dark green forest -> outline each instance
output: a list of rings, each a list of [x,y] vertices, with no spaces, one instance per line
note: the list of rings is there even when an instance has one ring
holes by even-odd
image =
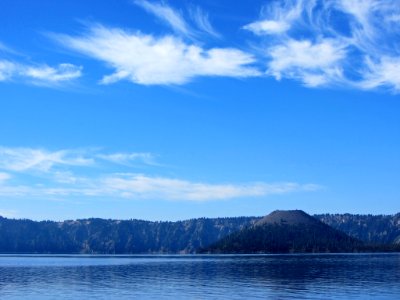
[[[318,219],[323,222],[332,227],[342,231],[353,237],[357,238],[369,244],[400,244],[400,213],[393,215],[370,215],[348,214],[327,214],[313,215]]]
[[[292,225],[270,224],[259,226],[252,226],[231,234],[215,243],[209,247],[200,251],[207,253],[314,253],[355,252],[359,252],[365,250],[362,242],[328,226],[322,223],[320,224],[302,224]]]
[[[47,221],[36,222],[29,220],[20,220],[8,219],[0,217],[0,253],[74,253],[97,254],[127,254],[150,253],[194,253],[196,249],[204,247],[231,233],[241,229],[255,219],[251,217],[225,218],[208,219],[203,218],[174,222],[154,222],[138,220],[123,220],[89,219],[59,222]]]
[[[65,221],[61,222],[47,221],[38,222],[24,219],[17,220],[0,217],[0,253],[72,253],[95,254],[138,254],[161,253],[195,253],[212,245],[224,238],[243,237],[245,232],[263,218],[260,217],[204,218],[173,222],[155,222],[139,220],[110,220],[97,218]],[[267,230],[260,227],[253,232],[248,233],[251,237],[249,243],[254,251],[255,243],[261,243],[265,246],[274,244],[274,251],[290,252],[329,251],[347,251],[349,246],[359,249],[359,244],[356,240],[362,241],[372,249],[372,245],[387,245],[386,249],[391,249],[392,245],[400,244],[400,214],[394,215],[362,215],[340,214],[324,214],[313,216],[326,224],[341,231],[338,236],[340,243],[336,243],[313,239],[313,235],[318,233],[318,229],[303,228],[299,226],[293,228],[272,226]],[[347,239],[341,237],[342,232],[356,239]],[[295,240],[291,245],[286,244],[289,239]],[[376,252],[383,248],[376,246]],[[267,234],[268,230],[275,233]]]

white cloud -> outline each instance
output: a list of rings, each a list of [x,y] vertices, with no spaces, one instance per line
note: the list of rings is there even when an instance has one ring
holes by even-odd
[[[148,153],[116,153],[106,154],[90,150],[86,151],[68,150],[51,151],[43,149],[0,147],[0,169],[7,172],[0,172],[0,197],[25,197],[45,199],[54,199],[97,198],[116,199],[116,198],[162,200],[200,201],[224,200],[248,197],[264,197],[295,192],[313,192],[321,187],[311,184],[303,184],[287,182],[279,183],[253,182],[247,183],[216,183],[198,182],[165,176],[139,174],[131,172],[132,168],[131,162],[141,161],[146,164],[152,164],[154,156]],[[128,173],[119,173],[121,168],[115,164],[123,164]],[[114,164],[102,164],[103,159]],[[82,167],[92,167],[90,169]]]
[[[313,184],[283,183],[265,183],[261,182],[242,184],[212,184],[165,177],[149,176],[138,174],[111,174],[93,178],[82,178],[77,181],[60,181],[56,180],[46,185],[33,186],[23,185],[12,186],[0,185],[0,196],[15,197],[22,197],[26,196],[43,198],[48,196],[55,197],[78,197],[81,199],[84,197],[97,197],[111,199],[121,198],[135,200],[141,199],[158,200],[205,201],[227,200],[237,198],[267,197],[273,195],[279,195],[296,192],[312,192],[321,188]]]
[[[7,173],[0,172],[0,185],[4,182],[11,178],[11,175]]]
[[[381,6],[382,1],[378,0],[379,1],[373,0],[339,0],[334,2],[335,6],[340,10],[353,16],[357,23],[362,26],[365,32],[374,28],[370,26],[371,20],[370,16],[373,12],[376,6]]]
[[[123,165],[129,165],[133,162],[135,162],[139,161],[149,165],[158,165],[155,161],[154,155],[150,153],[114,153],[110,154],[99,154],[96,156],[104,160]]]
[[[49,172],[51,171],[56,179],[60,182],[74,182],[81,181],[82,178],[76,177],[71,171],[55,169],[58,167],[80,167],[97,165],[102,161],[107,161],[116,164],[132,167],[134,162],[148,165],[159,166],[153,154],[144,152],[120,153],[102,153],[98,150],[88,149],[75,150],[65,149],[54,151],[38,148],[20,148],[0,147],[0,169],[17,172],[28,172],[32,171]],[[6,173],[0,173],[0,181],[2,177]]]
[[[365,72],[364,80],[360,82],[360,87],[367,89],[375,88],[380,86],[384,86],[391,87],[396,91],[400,91],[400,57],[382,57],[379,62],[374,62],[368,58],[366,60],[366,65],[368,69]]]
[[[143,175],[137,175],[133,174],[122,177],[112,177],[104,179],[102,185],[105,189],[109,189],[112,194],[118,194],[123,197],[132,198],[145,198],[175,200],[200,201],[220,200],[244,197],[256,197],[267,196],[275,194],[283,194],[292,192],[310,190],[311,186],[294,183],[282,183],[268,184],[264,183],[234,184],[211,184],[188,181],[184,180],[161,177],[151,177]]]
[[[38,85],[43,85],[52,86],[71,81],[82,76],[82,67],[67,63],[62,63],[57,66],[51,66],[44,64],[28,64],[9,59],[5,59],[0,56],[0,81],[26,82]],[[23,56],[0,42],[0,52],[6,52],[10,56],[20,57]]]
[[[326,39],[314,44],[307,40],[294,40],[290,39],[285,42],[273,47],[268,50],[271,60],[268,65],[268,73],[272,75],[279,80],[283,77],[299,79],[303,81],[306,85],[313,86],[323,85],[328,82],[332,82],[336,79],[341,80],[340,62],[346,57],[345,47],[334,40],[330,40]]]
[[[314,1],[306,1],[298,0],[294,1],[290,0],[284,1],[276,1],[271,4],[264,6],[261,12],[261,20],[253,22],[244,26],[243,28],[252,32],[257,35],[266,35],[281,34],[286,32],[292,27],[294,22],[298,20],[306,7],[310,7]]]
[[[161,20],[171,27],[176,34],[192,39],[194,39],[202,32],[207,33],[207,34],[216,38],[220,38],[221,36],[211,24],[209,20],[209,14],[203,10],[198,6],[189,7],[188,12],[190,16],[192,23],[193,27],[186,21],[181,11],[175,9],[163,2],[156,3],[144,0],[135,0],[134,3],[144,9],[148,12],[154,15]]]
[[[52,178],[55,182],[63,184],[71,184],[75,185],[85,183],[89,182],[88,181],[88,179],[82,176],[79,176],[75,174],[71,171],[61,171],[57,170],[52,172]]]
[[[38,66],[34,66],[17,63],[12,62],[7,60],[0,60],[0,81],[13,80],[21,80],[30,82],[36,84],[48,85],[52,85],[70,81],[75,79],[81,77],[81,71],[82,67],[77,66],[70,64],[61,64],[56,67],[51,67],[46,65]]]
[[[400,92],[399,84],[398,63],[400,59],[400,49],[396,42],[399,38],[400,24],[397,20],[400,13],[400,7],[396,0],[304,0],[298,1],[286,0],[284,1],[271,1],[262,10],[260,19],[243,27],[264,38],[261,43],[265,54],[266,73],[278,79],[285,78],[298,80],[310,87],[338,85],[367,89],[385,87]]]
[[[197,26],[197,28],[208,34],[217,38],[220,38],[221,36],[211,24],[209,20],[209,15],[199,7],[198,6],[191,9],[190,12],[191,17]]]
[[[290,24],[284,21],[267,20],[264,20],[260,21],[254,22],[243,27],[245,29],[251,31],[256,34],[258,35],[269,34],[277,34],[285,32],[290,29]]]
[[[20,73],[23,76],[31,79],[35,82],[42,83],[56,83],[68,81],[81,77],[82,73],[81,74],[82,67],[77,66],[70,64],[65,63],[59,65],[56,67],[51,67],[46,65],[38,67],[29,66],[27,67],[22,67]]]
[[[0,60],[0,81],[10,80],[9,79],[15,74],[17,70],[17,66],[14,64],[8,61],[4,60]]]
[[[101,26],[93,26],[87,35],[76,37],[61,35],[55,36],[60,42],[75,50],[105,62],[116,70],[113,74],[103,77],[102,82],[108,84],[124,79],[143,85],[154,85],[185,84],[197,76],[247,77],[260,75],[256,69],[250,65],[256,61],[253,56],[240,50],[229,48],[220,48],[204,49],[195,45],[187,44],[177,37],[172,36],[156,37],[139,33],[131,33],[118,29],[112,29]]]
[[[21,172],[29,170],[34,170],[46,172],[53,168],[56,165],[79,166],[85,166],[93,163],[92,159],[83,157],[77,154],[72,151],[66,150],[55,151],[53,152],[41,149],[23,148],[16,148],[0,147],[0,169]]]
[[[140,6],[157,17],[165,22],[176,32],[184,35],[189,37],[193,35],[190,27],[185,21],[180,13],[163,3],[157,3],[151,2],[144,0],[135,0],[134,3]]]

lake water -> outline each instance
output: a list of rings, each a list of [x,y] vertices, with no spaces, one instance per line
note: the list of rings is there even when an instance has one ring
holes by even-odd
[[[56,256],[22,255],[16,256],[0,255],[0,299],[181,299],[370,299],[400,299],[400,254],[365,254],[319,255],[247,255],[233,256],[226,255],[212,256]]]

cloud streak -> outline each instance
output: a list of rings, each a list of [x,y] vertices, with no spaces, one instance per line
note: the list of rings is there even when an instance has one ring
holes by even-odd
[[[189,37],[193,36],[192,30],[179,12],[173,9],[169,6],[163,3],[159,3],[151,2],[143,0],[135,0],[134,3],[147,11],[163,21],[171,27],[176,33],[184,35]]]
[[[4,81],[8,80],[14,76],[17,72],[17,66],[13,63],[10,62],[6,60],[0,60],[0,81]]]
[[[56,86],[70,82],[82,76],[82,67],[68,63],[64,63],[54,66],[50,66],[46,64],[37,64],[31,63],[29,64],[10,59],[9,56],[20,56],[22,55],[0,42],[0,82],[10,81],[11,82],[21,82],[44,86]],[[7,59],[3,57],[8,57]]]
[[[45,83],[51,84],[70,81],[75,79],[81,77],[82,73],[82,68],[71,64],[64,63],[59,65],[56,67],[51,67],[47,65],[38,67],[26,66],[21,67],[20,75],[27,78],[31,79],[33,83],[42,84],[47,84]]]
[[[266,197],[274,195],[280,195],[298,192],[312,192],[320,189],[320,186],[313,184],[302,184],[290,182],[276,183],[265,183],[261,182],[241,184],[213,184],[201,182],[192,182],[187,180],[165,177],[129,173],[127,174],[111,174],[97,178],[84,178],[79,181],[60,181],[37,186],[27,185],[8,185],[4,184],[0,185],[0,196],[7,197],[26,197],[26,196],[38,198],[48,197],[65,198],[106,198],[111,200],[118,198],[136,200],[158,200],[199,202],[225,200],[240,198]]]
[[[8,60],[0,60],[0,81],[26,81],[38,85],[57,85],[62,83],[69,82],[82,76],[82,67],[66,63],[53,67],[46,65],[35,66],[18,63],[13,62]]]
[[[343,45],[334,40],[326,39],[313,43],[308,40],[294,40],[290,39],[283,43],[269,49],[269,53],[271,60],[268,65],[268,73],[279,80],[283,77],[288,78],[301,79],[305,85],[313,87],[328,83],[341,82],[343,79],[343,69],[340,62],[345,59],[346,53]]]
[[[0,184],[1,184],[11,178],[11,175],[7,173],[1,172],[0,173]]]
[[[211,36],[212,36],[216,38],[221,38],[221,34],[217,32],[217,31],[212,25],[209,19],[209,15],[198,6],[191,8],[189,12],[192,19],[197,26],[197,28]]]
[[[282,34],[288,31],[292,26],[295,20],[299,18],[304,10],[311,4],[306,5],[304,1],[300,0],[295,2],[288,0],[290,1],[273,2],[269,5],[264,6],[260,13],[262,19],[243,26],[243,29],[248,30],[259,36],[266,35]]]
[[[246,25],[242,28],[250,31],[261,39],[264,50],[264,59],[266,67],[266,74],[273,76],[278,80],[285,78],[301,81],[304,85],[312,87],[327,86],[346,86],[364,89],[373,89],[381,87],[389,88],[396,92],[400,91],[400,75],[397,71],[400,57],[400,50],[394,41],[398,40],[400,27],[400,8],[396,1],[369,0],[302,0],[298,1],[288,0],[284,1],[272,1],[261,10],[260,19]]]
[[[104,160],[109,161],[113,163],[130,166],[133,163],[138,162],[142,162],[148,165],[158,165],[153,154],[149,153],[114,153],[110,154],[98,154],[97,157]]]
[[[302,184],[290,182],[271,183],[261,182],[237,183],[216,183],[198,182],[166,176],[142,174],[132,172],[132,162],[140,161],[145,164],[154,164],[154,156],[148,153],[115,153],[107,154],[89,151],[67,150],[50,151],[43,149],[19,148],[10,148],[0,147],[0,197],[26,197],[60,199],[90,198],[123,199],[141,199],[179,201],[193,201],[198,202],[260,197],[298,192],[311,192],[319,189],[319,185],[311,184]],[[120,165],[124,166],[125,173],[118,172]],[[104,160],[115,165],[103,165]]]
[[[84,157],[78,154],[68,150],[50,151],[41,149],[23,148],[16,148],[0,147],[0,169],[12,171],[21,172],[32,170],[44,172],[48,172],[55,166],[63,165],[64,166],[87,166],[93,164],[93,159]]]
[[[65,149],[54,151],[38,148],[18,148],[4,147],[0,146],[0,170],[19,172],[28,172],[32,171],[49,172],[60,167],[90,167],[105,161],[110,162],[114,164],[130,166],[134,163],[141,163],[147,165],[158,165],[153,154],[149,153],[139,152],[126,153],[122,152],[114,153],[103,153],[96,150],[77,150]]]
[[[222,200],[246,197],[257,197],[303,191],[309,191],[318,188],[314,185],[302,185],[295,183],[276,183],[272,184],[262,183],[232,184],[213,184],[198,182],[193,182],[179,179],[160,177],[152,177],[139,174],[128,174],[122,177],[110,177],[103,180],[103,185],[113,194],[118,194],[123,197],[132,198],[144,198],[174,200],[199,201]]]
[[[260,75],[259,71],[251,65],[256,61],[252,55],[233,48],[216,48],[206,49],[193,44],[189,44],[174,36],[169,35],[161,37],[157,37],[136,32],[128,32],[121,29],[109,28],[99,25],[91,26],[85,35],[79,36],[56,35],[55,37],[59,42],[72,49],[104,62],[115,70],[111,75],[104,76],[101,82],[106,85],[121,80],[128,80],[134,83],[145,85],[178,85],[186,83],[197,77],[207,76],[215,77],[219,76],[240,78],[256,76]]]
[[[240,27],[249,33],[250,40],[238,42],[243,47],[229,47],[225,41],[224,47],[207,46],[207,42],[223,41],[223,36],[211,24],[208,12],[197,6],[185,5],[178,9],[163,2],[140,0],[132,0],[132,3],[154,16],[170,29],[170,34],[144,33],[140,31],[90,24],[80,35],[54,34],[49,35],[67,48],[103,63],[112,72],[99,78],[100,84],[110,84],[123,80],[142,85],[184,85],[200,77],[222,77],[241,78],[270,76],[278,80],[290,79],[298,81],[308,87],[348,87],[366,90],[383,88],[400,93],[400,75],[399,71],[400,51],[398,44],[400,28],[400,7],[396,0],[294,0],[268,1],[260,9],[259,18]],[[68,83],[82,77],[82,66],[65,63],[55,65],[24,63],[8,58],[16,54],[0,41],[0,82],[21,82],[50,87]],[[248,44],[256,47],[249,49]]]
[[[132,2],[155,16],[169,26],[177,35],[194,40],[204,33],[215,38],[220,38],[221,36],[212,25],[209,19],[209,14],[198,6],[192,6],[187,9],[187,14],[190,18],[186,20],[182,11],[177,10],[163,2],[152,2],[144,0],[137,0]]]

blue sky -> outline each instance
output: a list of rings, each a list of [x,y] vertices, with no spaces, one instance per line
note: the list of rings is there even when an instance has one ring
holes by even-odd
[[[0,214],[7,217],[58,220],[91,217],[160,220],[176,220],[197,217],[264,215],[275,209],[302,209],[310,213],[396,213],[400,211],[400,37],[400,8],[395,1],[372,0],[284,1],[129,1],[44,1],[3,0],[0,4]]]

